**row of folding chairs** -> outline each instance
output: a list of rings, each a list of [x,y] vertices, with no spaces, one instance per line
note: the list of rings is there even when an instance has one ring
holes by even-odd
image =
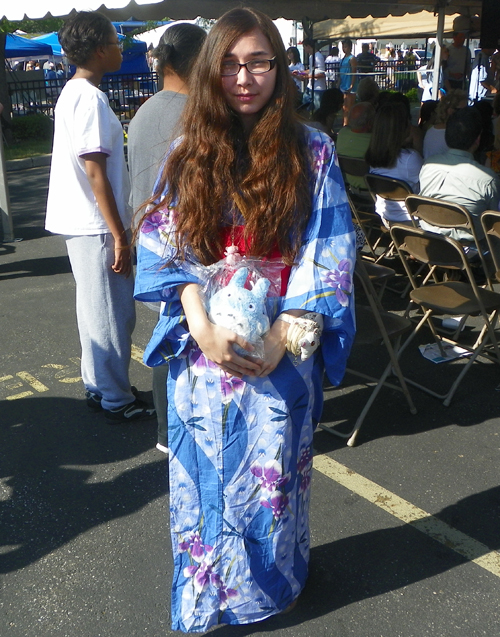
[[[410,216],[416,225],[421,221],[444,228],[462,230],[472,237],[470,246],[480,263],[487,276],[489,269],[483,256],[478,236],[470,214],[467,209],[460,205],[413,194],[409,185],[402,180],[369,173],[369,167],[366,160],[339,156],[339,164],[344,175],[353,175],[363,178],[367,187],[365,195],[360,194],[348,186],[346,190],[354,220],[364,232],[369,255],[376,263],[394,254],[394,246],[391,241],[384,249],[380,249],[384,236],[389,238],[389,230],[383,224],[379,216],[374,210],[374,204],[377,196],[389,201],[404,202]]]
[[[356,304],[357,324],[356,348],[377,342],[384,345],[389,359],[381,375],[374,377],[366,373],[369,366],[365,359],[362,370],[352,368],[348,362],[348,372],[372,384],[372,390],[353,426],[346,432],[344,423],[340,426],[319,425],[333,434],[346,438],[348,446],[353,446],[356,442],[359,431],[373,403],[384,386],[388,386],[403,393],[410,413],[417,413],[408,386],[417,388],[441,400],[448,407],[460,384],[478,358],[500,365],[500,352],[496,330],[500,308],[500,294],[494,290],[493,284],[500,281],[500,212],[487,210],[482,216],[481,221],[490,258],[487,264],[483,254],[484,242],[480,244],[469,213],[460,207],[455,208],[437,200],[407,194],[404,199],[410,214],[416,218],[441,227],[459,227],[469,230],[479,248],[477,258],[486,274],[485,285],[478,285],[469,254],[461,243],[449,237],[404,224],[394,224],[387,232],[394,254],[401,260],[411,289],[409,294],[410,304],[403,316],[384,309],[377,286],[382,281],[382,289],[395,274],[394,270],[373,262],[358,254],[355,276],[364,293],[365,304]],[[470,354],[458,366],[459,372],[443,394],[430,384],[424,385],[420,380],[403,373],[405,352],[415,341],[424,326],[428,327],[441,355],[446,357],[447,348],[457,346]],[[478,317],[480,328],[473,342],[463,342],[461,329],[469,317]],[[460,317],[459,325],[453,334],[440,333],[438,317]],[[449,275],[454,272],[460,273],[460,279]],[[387,382],[392,374],[395,382]]]

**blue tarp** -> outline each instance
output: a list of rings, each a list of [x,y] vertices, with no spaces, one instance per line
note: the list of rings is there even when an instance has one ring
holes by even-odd
[[[37,42],[31,39],[26,38],[13,34],[7,34],[5,46],[5,58],[10,58],[33,57],[34,59],[46,57],[52,55],[52,49],[49,45],[42,42]]]
[[[35,41],[47,44],[51,47],[53,56],[63,57],[63,54],[61,45],[59,42],[58,35],[56,31],[51,33],[33,38],[33,41]]]
[[[116,29],[119,34],[126,34],[131,31],[145,26],[148,26],[148,22],[142,21],[137,21],[132,18],[122,22],[114,22],[112,23]],[[165,25],[169,24],[173,21],[155,21],[155,26],[150,28],[156,28]]]
[[[123,61],[120,70],[109,75],[126,74],[148,73],[150,71],[146,57],[147,47],[146,43],[138,40],[128,39],[123,54]],[[57,33],[53,32],[33,39],[40,43],[47,43],[51,48],[50,55],[59,56],[65,55],[59,42]],[[124,35],[118,34],[119,41],[122,41],[126,39]]]
[[[150,71],[146,57],[147,47],[146,43],[139,40],[128,39],[123,50],[123,61],[120,70],[114,73],[109,74],[107,75],[128,74],[149,73]],[[120,41],[126,40],[125,36],[118,34],[118,37]]]

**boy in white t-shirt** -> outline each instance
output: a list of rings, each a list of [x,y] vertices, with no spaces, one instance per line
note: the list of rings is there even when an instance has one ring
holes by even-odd
[[[131,352],[131,338],[135,323],[135,313],[130,238],[131,211],[128,205],[129,184],[123,151],[123,135],[121,125],[111,109],[106,95],[97,88],[105,73],[119,70],[122,59],[121,48],[116,31],[110,21],[98,12],[80,12],[66,22],[59,33],[59,39],[67,56],[77,67],[76,73],[63,89],[55,108],[55,129],[45,229],[65,236],[77,292],[77,316],[82,352],[82,376],[86,391],[87,406],[94,411],[103,410],[107,421],[111,424],[154,418],[156,412],[133,394],[128,374]]]

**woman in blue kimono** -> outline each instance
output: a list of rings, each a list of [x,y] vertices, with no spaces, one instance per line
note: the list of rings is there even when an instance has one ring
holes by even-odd
[[[162,315],[144,356],[149,366],[171,363],[167,383],[170,462],[170,526],[173,549],[172,628],[200,633],[219,623],[242,624],[261,621],[294,605],[306,582],[309,556],[309,508],[313,433],[322,412],[322,380],[325,367],[332,384],[341,382],[354,333],[352,275],[355,259],[354,231],[332,139],[297,122],[294,112],[294,89],[281,37],[269,17],[251,9],[235,9],[225,14],[211,30],[197,62],[192,83],[196,87],[184,110],[184,135],[171,149],[139,231],[136,299],[143,301],[163,301]],[[266,301],[272,325],[264,341],[264,357],[252,356],[253,347],[245,338],[209,321],[199,292],[207,267],[225,258],[228,264],[237,259],[281,264]],[[296,319],[308,312],[320,313],[324,322],[320,346],[304,363],[288,351],[291,330],[301,323]],[[249,352],[241,357],[232,346],[236,344]]]

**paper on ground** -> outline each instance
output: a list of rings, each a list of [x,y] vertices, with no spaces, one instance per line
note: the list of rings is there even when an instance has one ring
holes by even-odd
[[[462,357],[471,355],[471,352],[455,345],[442,343],[442,347],[447,357],[442,356],[437,343],[432,343],[425,345],[420,345],[419,349],[422,355],[427,359],[436,364],[450,361]]]

